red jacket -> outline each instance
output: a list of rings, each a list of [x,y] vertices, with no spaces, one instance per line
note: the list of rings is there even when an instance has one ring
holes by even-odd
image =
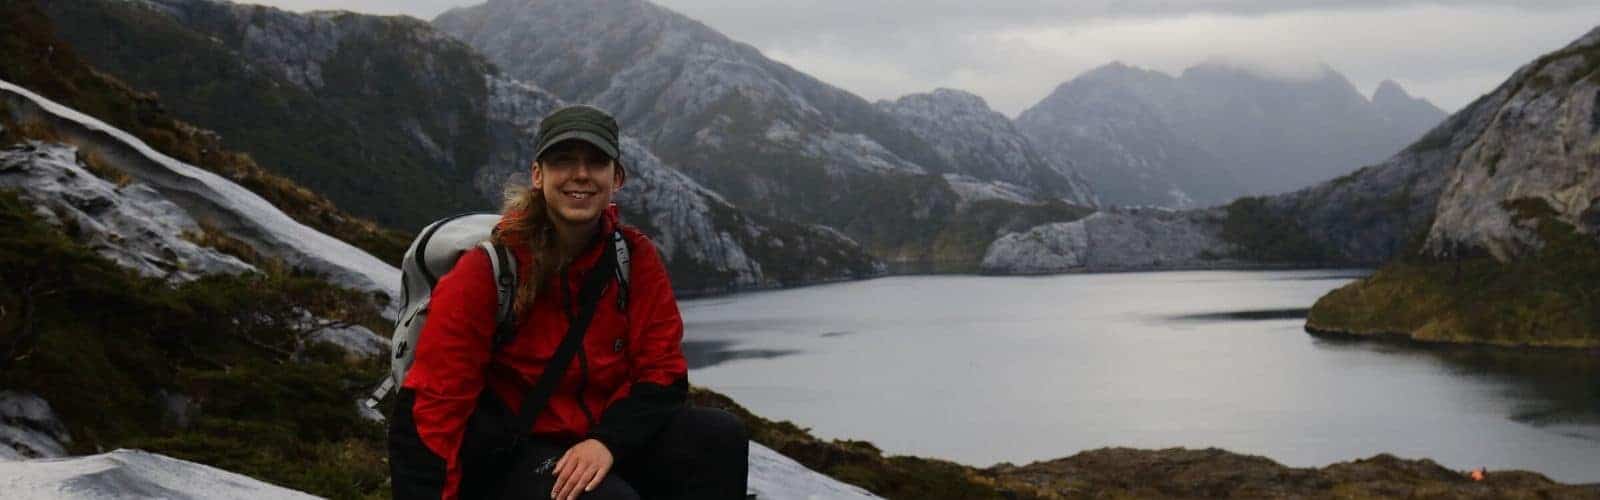
[[[430,314],[419,338],[414,362],[402,385],[415,398],[403,397],[420,440],[434,456],[444,458],[444,482],[438,496],[455,499],[461,476],[458,455],[465,425],[486,385],[511,409],[520,409],[525,392],[536,382],[568,330],[569,314],[576,315],[578,291],[585,275],[603,259],[611,259],[604,244],[619,223],[614,204],[604,211],[600,230],[588,248],[569,265],[567,271],[544,282],[530,311],[520,318],[516,337],[494,352],[491,346],[495,320],[496,296],[488,254],[477,247],[463,255],[453,269],[441,277],[431,296]],[[567,445],[589,437],[600,440],[619,458],[648,439],[662,423],[651,421],[663,405],[681,404],[687,385],[687,365],[681,349],[683,326],[663,261],[649,239],[632,226],[620,226],[631,255],[627,311],[617,301],[618,288],[613,281],[597,304],[582,347],[531,428],[534,437]],[[528,247],[513,246],[521,280],[526,280],[533,265]]]

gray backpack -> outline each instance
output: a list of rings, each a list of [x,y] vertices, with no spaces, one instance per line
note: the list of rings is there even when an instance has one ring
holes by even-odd
[[[516,330],[516,323],[512,317],[517,283],[516,260],[507,249],[492,243],[489,236],[502,216],[491,213],[472,213],[458,215],[439,220],[425,227],[404,255],[402,263],[402,294],[404,298],[391,340],[392,351],[390,372],[363,403],[366,408],[373,409],[402,383],[413,362],[418,338],[427,319],[431,294],[440,276],[452,268],[463,253],[476,246],[485,249],[490,257],[497,294],[496,328],[492,348],[496,349],[510,341]],[[612,233],[615,242],[616,278],[620,285],[618,297],[619,306],[625,308],[630,260],[628,247],[619,230]]]

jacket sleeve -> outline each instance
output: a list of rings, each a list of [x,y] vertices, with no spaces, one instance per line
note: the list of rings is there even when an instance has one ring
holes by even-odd
[[[630,246],[634,254],[630,287],[628,358],[631,362],[629,370],[630,382],[617,390],[588,436],[603,442],[619,461],[649,442],[683,406],[687,398],[687,364],[681,348],[683,325],[665,267],[653,245],[648,239],[640,237]]]
[[[396,417],[391,419],[390,449],[395,498],[453,499],[457,497],[461,475],[459,453],[466,422],[474,410],[484,383],[484,368],[490,358],[490,345],[494,327],[496,294],[491,278],[492,271],[487,253],[477,247],[464,253],[454,268],[442,277],[433,290],[425,324],[419,336],[414,362],[402,384],[402,397],[397,400]]]

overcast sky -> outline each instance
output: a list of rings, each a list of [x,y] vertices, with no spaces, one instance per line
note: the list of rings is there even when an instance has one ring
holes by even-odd
[[[874,101],[944,87],[968,90],[985,98],[992,107],[1011,117],[1040,100],[1059,84],[1084,71],[1112,61],[1178,74],[1186,67],[1213,57],[1237,61],[1287,78],[1326,64],[1343,73],[1366,95],[1383,79],[1394,79],[1412,93],[1452,112],[1496,86],[1520,65],[1573,40],[1600,24],[1600,2],[1589,0],[1539,0],[1508,2],[1478,0],[1402,1],[1349,0],[927,0],[655,0],[659,4],[683,13],[798,69]],[[482,3],[474,0],[246,0],[295,10],[340,9],[379,14],[405,14],[428,19],[453,6]]]

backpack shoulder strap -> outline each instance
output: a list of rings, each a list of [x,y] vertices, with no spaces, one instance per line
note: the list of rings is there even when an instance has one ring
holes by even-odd
[[[523,398],[521,409],[511,420],[509,429],[515,437],[508,445],[513,450],[517,448],[528,433],[537,415],[542,411],[573,358],[582,345],[584,337],[598,304],[615,271],[603,268],[613,266],[614,262],[602,258],[598,267],[590,271],[585,277],[579,293],[579,313],[569,323],[569,328],[565,336],[534,385],[528,389]]]
[[[514,317],[514,308],[517,278],[517,262],[507,248],[485,240],[478,245],[489,254],[497,296],[496,329],[494,334],[492,348],[497,350],[510,340],[516,334],[516,322]]]
[[[628,244],[620,227],[612,233],[611,244],[614,249],[614,272],[619,285],[617,296],[619,310],[626,311],[627,307],[629,291],[630,267],[631,260]]]

